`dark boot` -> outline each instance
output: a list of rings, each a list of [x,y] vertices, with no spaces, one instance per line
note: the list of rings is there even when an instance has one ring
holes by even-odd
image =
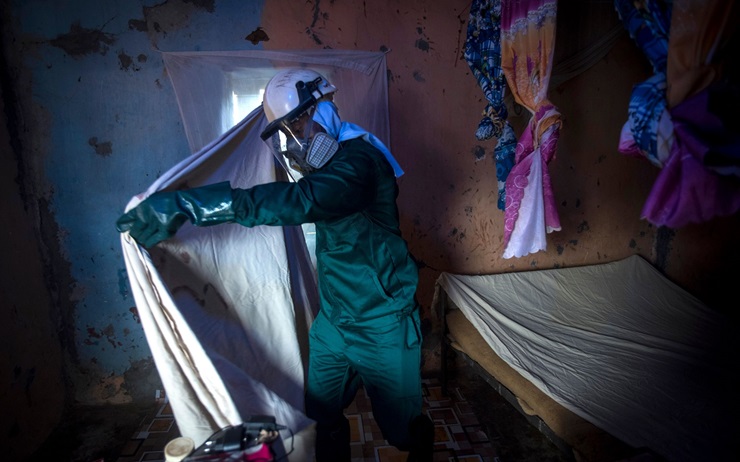
[[[434,444],[435,434],[434,425],[430,419],[424,415],[419,415],[413,419],[409,426],[409,434],[411,441],[411,446],[409,454],[407,458],[407,462],[432,462],[433,458]]]

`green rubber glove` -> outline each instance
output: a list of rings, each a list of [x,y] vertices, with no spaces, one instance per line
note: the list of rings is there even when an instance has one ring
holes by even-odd
[[[210,226],[222,223],[234,222],[235,215],[232,206],[232,190],[228,181],[216,184],[179,191],[163,191],[154,193],[138,205],[121,216],[116,223],[116,227],[119,232],[129,232],[130,236],[140,244],[148,248],[175,235],[177,231],[185,222],[189,221],[198,226]]]

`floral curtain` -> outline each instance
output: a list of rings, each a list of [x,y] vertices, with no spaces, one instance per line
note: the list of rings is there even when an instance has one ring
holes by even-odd
[[[507,120],[508,112],[504,101],[506,82],[501,63],[501,0],[473,0],[470,8],[464,57],[483,91],[488,103],[483,112],[483,117],[475,134],[476,138],[482,141],[495,137],[497,142],[494,152],[498,185],[498,201],[497,205],[500,210],[505,210],[505,182],[514,163],[516,142],[516,136],[513,129]]]
[[[501,58],[503,71],[516,102],[528,109],[532,116],[516,146],[515,163],[506,179],[505,190],[506,200],[505,213],[504,258],[519,257],[546,249],[546,234],[561,229],[547,164],[555,157],[561,124],[561,117],[556,107],[548,100],[547,95],[552,66],[555,42],[557,4],[556,0],[501,0]]]

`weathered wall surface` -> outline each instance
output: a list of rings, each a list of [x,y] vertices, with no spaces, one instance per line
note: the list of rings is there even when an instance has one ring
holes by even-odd
[[[45,283],[45,271],[36,238],[33,215],[36,211],[24,204],[29,192],[19,186],[17,180],[23,176],[17,158],[12,154],[19,149],[17,125],[6,118],[7,105],[13,105],[13,97],[6,95],[8,76],[4,66],[0,66],[0,80],[4,83],[0,88],[0,160],[0,216],[3,224],[0,230],[0,252],[2,256],[0,267],[0,346],[0,369],[3,373],[0,383],[0,408],[3,414],[0,441],[10,443],[10,460],[16,460],[14,448],[34,448],[39,434],[46,435],[61,417],[67,393],[63,372],[62,347],[50,292]]]
[[[497,190],[493,158],[494,140],[479,141],[473,136],[486,101],[462,56],[470,1],[372,0],[361,2],[250,0],[77,1],[27,0],[2,3],[4,59],[3,90],[8,129],[2,135],[4,189],[3,210],[7,247],[3,276],[4,328],[15,333],[2,339],[9,362],[0,396],[6,413],[0,433],[4,443],[19,434],[33,434],[37,440],[57,421],[64,400],[97,404],[150,400],[160,385],[132,298],[114,223],[128,200],[189,153],[174,95],[158,51],[265,49],[354,49],[387,51],[392,151],[407,172],[400,180],[403,232],[422,267],[419,297],[426,311],[426,370],[434,371],[438,338],[429,311],[434,283],[440,271],[474,274],[574,266],[615,260],[637,253],[647,258],[672,279],[722,311],[730,311],[720,300],[734,297],[733,286],[740,249],[731,243],[740,228],[737,215],[677,230],[659,229],[640,219],[640,211],[658,171],[644,161],[621,156],[616,149],[632,86],[649,75],[648,63],[625,34],[592,68],[550,89],[551,97],[564,116],[557,158],[549,166],[563,230],[549,235],[547,251],[517,259],[503,260],[503,213],[496,208]],[[562,2],[557,55],[565,58],[599,34],[594,17],[612,25],[617,18],[609,2]],[[512,105],[509,119],[518,131],[527,123],[528,113]],[[16,417],[41,405],[48,410],[33,422]]]
[[[4,205],[14,213],[3,214],[8,250],[3,261],[3,280],[3,299],[5,328],[14,335],[3,336],[4,356],[9,362],[0,392],[3,412],[0,442],[11,449],[13,460],[31,452],[57,424],[64,405],[139,402],[152,402],[161,384],[131,296],[115,222],[131,196],[142,191],[162,173],[189,154],[175,97],[158,51],[245,49],[255,47],[244,38],[258,26],[262,1],[76,1],[31,0],[2,2],[3,48],[3,95],[9,135],[3,138],[3,167],[4,186],[16,192],[3,196]]]

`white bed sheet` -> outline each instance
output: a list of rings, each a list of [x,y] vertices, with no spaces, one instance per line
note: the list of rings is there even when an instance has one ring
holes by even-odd
[[[726,460],[737,434],[735,386],[732,377],[737,368],[735,341],[729,325],[724,318],[666,278],[644,259],[635,255],[620,261],[590,266],[488,275],[457,275],[443,272],[437,282],[482,335],[493,350],[519,373],[560,404],[635,448],[648,448],[670,461]]]
[[[120,236],[132,290],[144,331],[181,434],[190,437],[199,445],[220,428],[240,423],[255,415],[270,415],[290,430],[282,433],[282,440],[288,447],[275,446],[278,453],[293,449],[290,460],[302,461],[313,452],[313,422],[303,414],[303,389],[305,358],[305,339],[317,305],[316,293],[292,286],[292,272],[301,272],[300,260],[309,261],[305,246],[291,245],[291,236],[301,234],[300,228],[247,228],[233,224],[201,228],[186,224],[175,237],[147,251],[134,242],[126,233]],[[160,177],[146,192],[131,199],[127,207],[132,207],[154,191],[172,187],[198,186],[213,181],[230,181],[233,187],[243,187],[275,179],[274,157],[259,139],[259,130],[266,122],[260,108],[228,132]],[[301,277],[310,279],[313,270],[305,267]]]

